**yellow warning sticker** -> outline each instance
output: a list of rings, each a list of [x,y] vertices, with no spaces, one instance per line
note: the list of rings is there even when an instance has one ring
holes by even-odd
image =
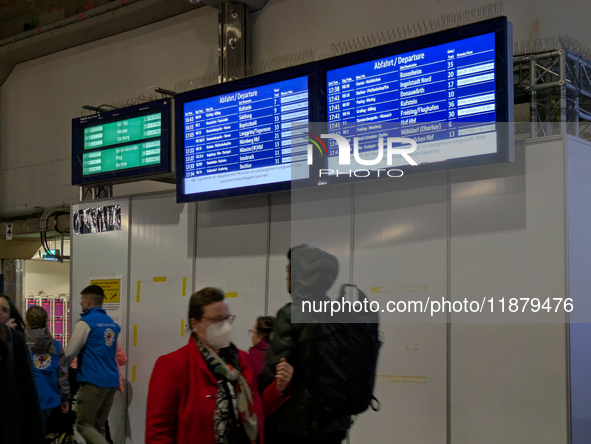
[[[104,291],[105,295],[104,303],[120,303],[120,295],[121,279],[102,279],[100,280],[90,280],[90,285],[97,285],[101,287]]]
[[[372,293],[409,293],[426,292],[427,288],[426,285],[419,285],[415,286],[400,286],[378,287],[370,287]]]
[[[390,382],[397,383],[427,383],[427,376],[420,376],[398,375],[377,375],[377,377],[386,379]]]

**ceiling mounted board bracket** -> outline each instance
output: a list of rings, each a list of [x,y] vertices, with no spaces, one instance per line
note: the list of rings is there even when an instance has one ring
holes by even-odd
[[[242,3],[249,6],[250,12],[258,11],[264,7],[268,2],[268,0],[240,0],[236,1],[220,0],[187,0],[191,3],[203,3],[209,6],[217,8],[223,3]]]

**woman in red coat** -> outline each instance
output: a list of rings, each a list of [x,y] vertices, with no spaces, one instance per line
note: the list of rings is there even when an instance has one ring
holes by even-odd
[[[293,368],[284,360],[277,365],[276,383],[268,386],[261,397],[257,389],[257,378],[249,363],[248,355],[229,342],[229,334],[234,317],[229,312],[224,293],[220,290],[209,287],[192,294],[189,306],[189,316],[192,334],[188,344],[180,349],[157,360],[151,377],[148,396],[145,444],[263,444],[264,428],[264,417],[272,413],[287,399],[283,394],[293,374]]]

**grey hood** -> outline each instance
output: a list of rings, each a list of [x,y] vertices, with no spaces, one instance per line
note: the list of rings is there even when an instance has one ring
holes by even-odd
[[[291,295],[294,302],[321,300],[327,299],[326,293],[334,283],[338,274],[338,262],[336,257],[323,250],[303,244],[303,245],[292,248],[290,253],[291,273]]]
[[[29,348],[33,353],[44,354],[48,353],[51,345],[51,341],[47,334],[46,329],[35,329],[29,330],[29,328],[26,332],[26,338],[28,343]]]

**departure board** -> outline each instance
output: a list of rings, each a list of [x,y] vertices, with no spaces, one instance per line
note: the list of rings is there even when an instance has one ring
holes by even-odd
[[[91,149],[129,142],[139,141],[139,140],[157,137],[161,135],[161,114],[157,113],[146,116],[134,118],[108,124],[88,127],[84,129],[84,149]]]
[[[170,105],[168,99],[97,114],[73,120],[73,185],[116,180],[152,173],[160,173],[170,171],[169,147],[169,121]]]
[[[156,140],[139,144],[127,145],[121,147],[103,150],[96,150],[83,154],[83,175],[93,174],[112,171],[132,168],[160,163],[160,141]]]
[[[405,137],[414,139],[419,145],[412,157],[420,164],[493,153],[497,152],[496,58],[495,33],[485,34],[327,71],[327,111],[329,132],[350,138],[362,135],[359,150],[362,158],[373,158],[377,140],[387,130],[388,137]],[[337,167],[338,153],[335,141],[330,141],[329,168]],[[409,165],[404,159],[398,158],[399,165]]]
[[[214,96],[183,103],[183,132],[184,136],[183,153],[184,195],[189,195],[245,187],[286,182],[309,177],[307,161],[307,143],[304,138],[308,128],[309,110],[308,77],[304,76]]]

